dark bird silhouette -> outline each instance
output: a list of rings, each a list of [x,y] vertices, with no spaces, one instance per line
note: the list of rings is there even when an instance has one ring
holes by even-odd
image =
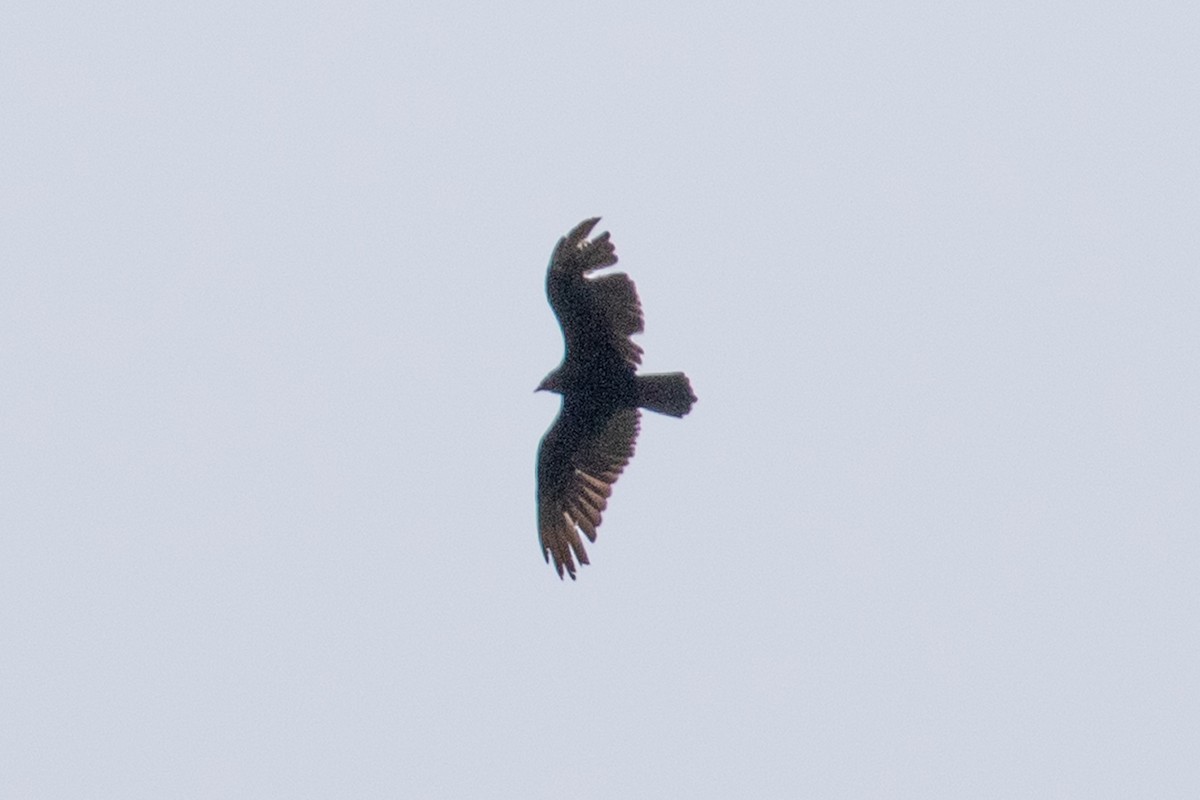
[[[641,408],[676,417],[686,416],[696,399],[685,373],[636,375],[643,351],[629,336],[643,331],[643,315],[634,284],[624,272],[591,277],[593,271],[618,263],[608,231],[587,239],[599,217],[583,221],[557,242],[547,271],[546,291],[564,334],[565,354],[562,363],[537,387],[563,395],[559,416],[540,442],[537,467],[539,539],[547,562],[552,558],[560,580],[565,570],[574,581],[577,565],[590,563],[579,532],[594,542],[612,487],[634,453]]]

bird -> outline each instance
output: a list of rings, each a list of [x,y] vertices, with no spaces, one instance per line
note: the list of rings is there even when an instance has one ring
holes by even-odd
[[[641,408],[678,418],[688,415],[697,399],[684,372],[637,375],[644,350],[629,337],[644,331],[643,313],[634,282],[624,273],[591,274],[619,261],[608,231],[588,238],[600,217],[584,219],[555,244],[546,275],[546,294],[563,332],[565,351],[562,363],[542,380],[536,390],[561,394],[561,412],[540,441],[536,466],[538,534],[545,561],[552,561],[561,581],[565,572],[575,581],[577,565],[590,564],[580,531],[593,543],[614,484],[634,454]]]

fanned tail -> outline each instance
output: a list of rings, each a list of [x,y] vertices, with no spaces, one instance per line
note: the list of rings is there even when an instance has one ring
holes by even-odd
[[[637,376],[638,398],[638,406],[655,412],[680,418],[688,414],[697,399],[693,392],[687,376],[682,372],[643,375]]]

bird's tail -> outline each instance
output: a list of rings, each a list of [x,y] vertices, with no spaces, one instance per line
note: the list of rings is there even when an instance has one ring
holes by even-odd
[[[693,392],[687,376],[681,372],[654,374],[637,376],[638,398],[638,405],[649,410],[676,417],[682,417],[688,414],[697,399]]]

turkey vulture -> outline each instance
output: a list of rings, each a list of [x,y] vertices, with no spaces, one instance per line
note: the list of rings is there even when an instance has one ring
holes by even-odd
[[[560,580],[565,570],[574,581],[577,564],[589,564],[579,530],[594,542],[612,487],[634,453],[641,408],[677,417],[687,415],[696,399],[685,373],[635,375],[643,350],[628,337],[643,331],[643,315],[634,284],[623,272],[590,277],[593,271],[618,263],[608,231],[587,240],[599,217],[582,221],[556,244],[547,272],[546,291],[564,334],[565,354],[561,365],[545,377],[537,389],[562,394],[561,413],[540,442],[537,469],[538,528],[540,541],[547,563],[552,556]]]

